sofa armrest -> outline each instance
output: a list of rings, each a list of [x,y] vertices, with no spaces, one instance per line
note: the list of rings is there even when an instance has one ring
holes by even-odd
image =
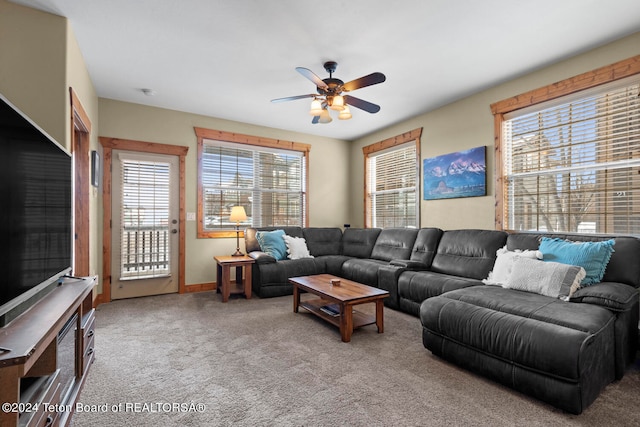
[[[639,290],[623,283],[615,282],[604,282],[582,288],[575,292],[570,301],[580,303],[587,303],[602,306],[616,313],[616,319],[614,328],[615,338],[615,378],[619,379],[623,377],[627,366],[633,363],[636,358],[636,354],[638,343]]]
[[[630,310],[634,304],[638,304],[639,292],[637,289],[625,284],[614,282],[603,282],[593,285],[584,287],[577,290],[570,299],[570,302],[581,303],[587,303],[602,306],[613,311],[621,312]]]
[[[256,261],[257,264],[270,263],[274,263],[276,262],[275,258],[262,251],[255,251],[247,253],[249,254],[247,255],[252,258]]]
[[[390,265],[396,267],[401,267],[407,270],[429,270],[429,266],[423,262],[397,259],[390,261]]]
[[[384,299],[385,306],[396,310],[400,309],[399,305],[398,282],[399,276],[406,270],[403,266],[389,265],[381,266],[378,270],[378,288],[385,290],[389,292],[389,297]]]

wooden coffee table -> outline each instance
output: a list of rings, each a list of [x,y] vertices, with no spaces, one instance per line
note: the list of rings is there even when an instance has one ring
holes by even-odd
[[[339,327],[343,342],[349,342],[354,329],[375,323],[379,333],[383,333],[384,329],[383,318],[383,299],[389,296],[389,292],[328,274],[315,275],[289,278],[289,282],[293,285],[293,312],[298,313],[298,307],[302,307],[319,317],[332,324]],[[376,303],[376,314],[373,316],[353,310],[353,306],[366,303]],[[339,312],[336,316],[321,310],[332,303],[339,308]],[[321,298],[300,300],[300,289],[315,295]],[[330,279],[339,279],[341,282],[340,286],[334,286],[330,284]]]

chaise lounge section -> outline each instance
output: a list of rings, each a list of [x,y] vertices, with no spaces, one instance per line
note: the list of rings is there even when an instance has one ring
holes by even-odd
[[[572,413],[579,414],[591,404],[606,385],[623,376],[626,368],[635,359],[638,333],[638,287],[640,283],[640,268],[636,260],[640,257],[640,241],[632,237],[615,237],[615,250],[608,265],[602,282],[580,289],[574,293],[569,302],[535,293],[484,285],[455,290],[425,300],[420,307],[424,346],[438,356]],[[507,249],[536,250],[543,235],[513,234],[507,237]],[[612,237],[561,234],[552,236],[573,241],[602,241]]]

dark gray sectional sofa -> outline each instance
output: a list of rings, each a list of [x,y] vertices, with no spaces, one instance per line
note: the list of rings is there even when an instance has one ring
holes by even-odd
[[[611,240],[612,236],[567,234],[508,233],[495,230],[441,230],[437,228],[407,229],[358,229],[271,227],[258,230],[283,229],[289,235],[305,238],[312,258],[277,261],[260,251],[255,229],[245,230],[246,251],[257,261],[253,266],[253,292],[262,297],[279,296],[293,293],[288,277],[327,273],[388,290],[391,296],[385,299],[385,306],[419,316],[423,329],[423,345],[434,354],[572,413],[579,414],[593,401],[607,384],[622,377],[627,367],[635,360],[638,343],[640,268],[640,239],[627,236],[615,236],[615,250],[607,267],[602,282],[576,291],[569,302],[533,293],[486,285],[482,282],[493,268],[497,250],[506,245],[509,250],[537,249],[542,236],[563,238],[575,241]]]

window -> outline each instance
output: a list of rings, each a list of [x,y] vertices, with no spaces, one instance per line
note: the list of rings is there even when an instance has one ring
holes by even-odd
[[[248,219],[240,225],[244,227],[281,226],[307,226],[307,172],[309,145],[278,140],[273,140],[196,128],[198,139],[199,172],[198,189],[198,237],[224,237],[235,236],[235,223],[229,222],[229,215],[232,207],[237,205],[244,206]]]
[[[419,227],[419,188],[418,184],[419,168],[419,153],[421,128],[402,135],[362,148],[365,155],[365,184],[366,188],[365,223],[367,227],[387,228],[392,227]]]
[[[160,162],[140,161],[132,159],[121,159],[122,168],[121,173],[122,191],[121,195],[122,217],[120,222],[121,246],[121,279],[161,277],[171,274],[169,261],[170,253],[170,224],[169,217],[170,195],[170,176],[172,172],[169,163]]]
[[[500,211],[495,212],[504,229],[558,232],[636,234],[640,231],[640,74],[626,78],[604,83],[546,101],[498,114],[500,134],[498,140],[501,159],[496,159],[496,164],[500,163]]]

